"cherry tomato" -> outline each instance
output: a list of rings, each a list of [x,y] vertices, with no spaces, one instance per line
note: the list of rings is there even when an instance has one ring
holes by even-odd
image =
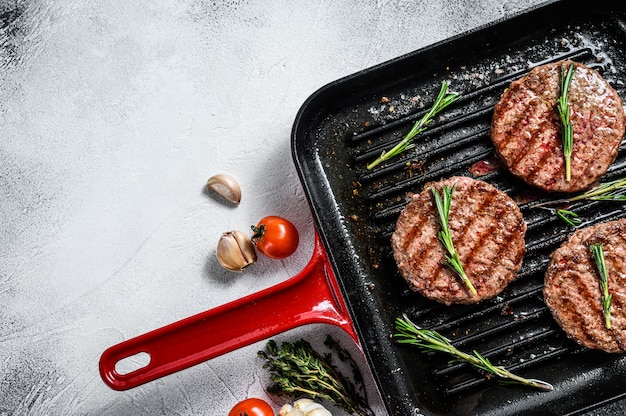
[[[273,410],[268,403],[261,399],[255,398],[248,398],[238,403],[232,408],[228,414],[228,416],[276,416]]]
[[[267,216],[259,221],[256,227],[252,226],[254,233],[252,240],[260,252],[271,258],[278,259],[282,259],[287,257],[294,253],[298,246],[299,242],[299,235],[297,229],[291,222],[284,218],[276,216]]]

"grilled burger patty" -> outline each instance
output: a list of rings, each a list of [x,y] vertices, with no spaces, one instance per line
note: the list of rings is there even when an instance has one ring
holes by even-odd
[[[526,224],[517,205],[508,195],[485,182],[465,177],[452,177],[439,182],[426,184],[421,193],[413,195],[412,200],[399,215],[391,241],[395,260],[401,274],[411,288],[426,297],[448,305],[454,303],[469,304],[490,298],[501,292],[509,282],[513,280],[522,263],[525,247]],[[448,253],[438,238],[440,226],[431,187],[440,191],[445,184],[449,187],[456,186],[452,196],[449,221],[452,240],[468,277],[477,291],[477,296],[472,296],[456,273],[441,263]]]
[[[571,161],[571,180],[566,182],[561,133],[562,125],[556,106],[560,93],[561,65],[566,71],[572,61],[562,61],[536,67],[519,80],[513,81],[495,106],[491,132],[491,137],[496,150],[512,173],[528,183],[548,191],[574,192],[587,188],[607,171],[609,166],[616,158],[625,129],[624,112],[620,97],[598,72],[579,63],[575,63],[575,72],[569,90],[569,103],[573,128],[573,149]]]
[[[544,298],[555,319],[569,336],[585,347],[603,350],[609,352],[626,352],[626,218],[592,226],[578,230],[552,254],[545,277]],[[611,318],[611,330],[606,329],[603,314],[599,275],[588,244],[602,242],[607,270],[609,291],[612,295]]]

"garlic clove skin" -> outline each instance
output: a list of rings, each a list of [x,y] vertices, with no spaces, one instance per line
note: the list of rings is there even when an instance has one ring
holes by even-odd
[[[300,410],[296,409],[291,405],[287,403],[282,406],[279,411],[278,416],[303,416],[303,414]]]
[[[241,271],[248,266],[256,262],[257,257],[254,245],[248,235],[240,231],[230,231],[222,234],[217,246],[216,254],[219,262],[224,268],[233,271]]]
[[[293,407],[289,404],[285,404],[279,411],[279,416],[332,416],[332,413],[326,409],[320,404],[310,399],[300,399],[294,402]]]
[[[242,194],[241,189],[237,181],[231,176],[227,174],[218,174],[211,177],[207,181],[207,188],[209,191],[217,194],[236,206],[240,205]]]

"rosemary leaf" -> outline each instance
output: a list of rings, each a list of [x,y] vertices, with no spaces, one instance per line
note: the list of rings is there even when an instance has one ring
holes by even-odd
[[[603,310],[603,314],[605,321],[605,327],[609,330],[611,327],[611,318],[610,311],[612,300],[612,296],[609,292],[608,287],[608,275],[604,256],[603,243],[591,243],[589,246],[593,256],[599,276],[601,292],[601,299]]]
[[[478,293],[467,276],[465,272],[458,253],[453,244],[449,227],[449,217],[452,197],[456,184],[451,187],[443,186],[441,195],[438,190],[433,187],[431,190],[433,194],[436,208],[438,213],[441,229],[438,233],[438,237],[440,241],[446,249],[448,253],[442,263],[452,269],[461,279],[473,296]]]
[[[605,183],[601,183],[597,186],[581,194],[571,198],[567,201],[572,202],[583,200],[608,201],[626,201],[626,177]]]
[[[574,63],[571,63],[566,76],[564,67],[561,66],[560,96],[558,100],[557,107],[562,124],[562,143],[565,165],[565,169],[566,181],[569,182],[571,178],[571,158],[573,147],[573,127],[570,118],[570,108],[568,104],[568,97],[569,89],[575,71],[575,67]]]
[[[574,227],[581,224],[582,222],[579,218],[578,214],[570,210],[562,209],[558,209],[554,212],[557,217],[565,222],[569,225]]]
[[[405,314],[402,318],[397,318],[395,322],[397,332],[394,336],[397,342],[403,344],[415,345],[425,352],[434,351],[447,353],[457,360],[466,362],[478,369],[497,376],[506,384],[519,384],[545,391],[553,390],[553,386],[546,382],[540,380],[524,378],[510,372],[503,367],[494,365],[485,357],[476,351],[470,354],[461,351],[454,347],[449,340],[435,331],[420,328],[412,322]]]
[[[383,151],[377,159],[367,165],[367,170],[372,169],[384,161],[396,156],[408,149],[415,147],[413,141],[414,137],[426,130],[427,126],[431,123],[436,115],[458,99],[460,98],[460,94],[456,93],[448,93],[448,85],[446,81],[442,81],[441,88],[435,101],[429,111],[416,121],[411,129],[398,144],[388,151]]]

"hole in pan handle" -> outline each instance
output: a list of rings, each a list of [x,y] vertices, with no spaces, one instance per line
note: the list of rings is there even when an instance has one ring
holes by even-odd
[[[122,342],[107,349],[101,355],[99,369],[103,381],[114,390],[126,390],[192,366],[236,349],[270,337],[302,325],[312,323],[328,323],[342,328],[359,344],[358,339],[325,250],[316,231],[314,251],[310,260],[303,270],[288,280],[266,289]],[[147,355],[147,358],[129,372],[117,371],[119,362]]]

